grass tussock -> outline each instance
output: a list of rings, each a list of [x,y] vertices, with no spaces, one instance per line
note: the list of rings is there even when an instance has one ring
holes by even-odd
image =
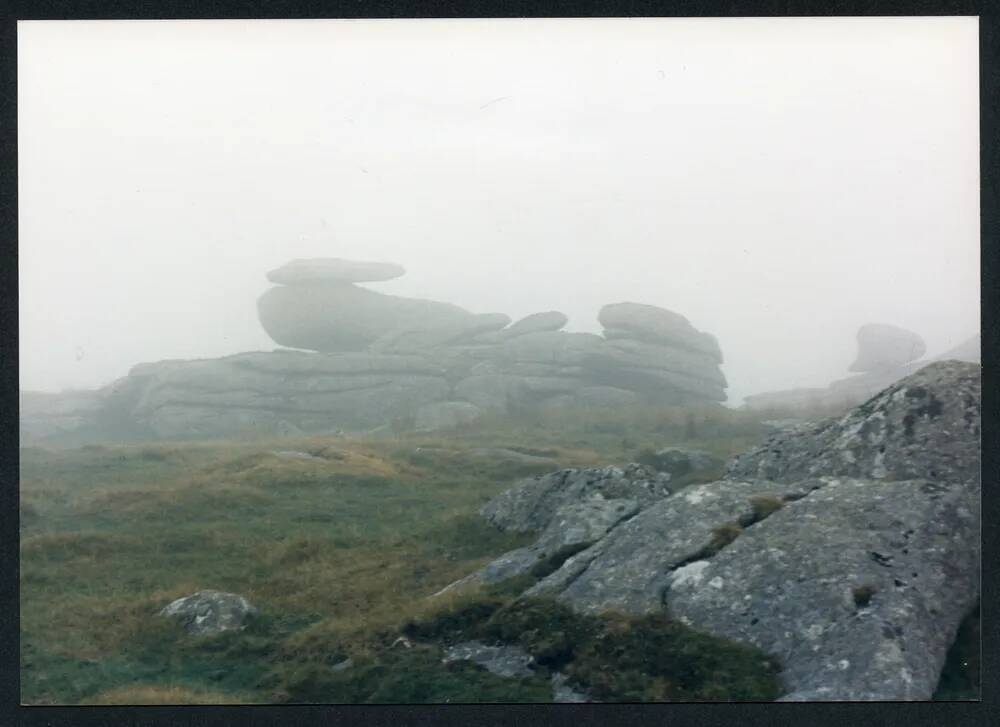
[[[85,705],[227,705],[253,703],[244,695],[237,695],[193,689],[187,687],[142,684],[115,688],[98,694],[83,701]]]

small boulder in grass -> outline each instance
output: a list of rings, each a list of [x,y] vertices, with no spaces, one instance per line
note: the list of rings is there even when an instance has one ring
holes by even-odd
[[[160,611],[159,615],[177,619],[191,635],[212,635],[228,631],[245,629],[249,618],[257,614],[258,610],[244,597],[236,594],[212,590],[203,590],[191,595],[175,600]]]

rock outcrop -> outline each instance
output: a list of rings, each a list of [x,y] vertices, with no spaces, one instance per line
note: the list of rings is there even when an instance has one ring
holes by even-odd
[[[829,473],[875,480],[926,479],[932,481],[970,481],[978,478],[980,469],[981,369],[975,364],[947,361],[930,365],[891,386],[872,399],[840,418],[802,426],[774,434],[760,446],[736,458],[726,472],[729,477],[770,479],[775,481],[792,482]]]
[[[706,403],[724,401],[726,381],[718,366],[722,358],[716,339],[695,329],[683,316],[649,305],[619,303],[603,307],[598,318],[608,327],[604,336],[563,330],[568,317],[557,310],[533,314],[514,322],[504,313],[474,313],[448,303],[395,296],[364,288],[358,283],[389,280],[404,274],[400,265],[334,259],[295,260],[267,274],[274,286],[258,299],[259,322],[278,344],[294,349],[241,354],[210,360],[156,362],[134,366],[127,377],[99,391],[46,401],[26,395],[22,428],[27,441],[66,437],[87,429],[107,438],[186,438],[291,435],[337,431],[366,431],[394,424],[428,430],[448,429],[468,424],[485,414],[545,413],[563,415],[576,411],[640,405]]]
[[[724,479],[671,492],[664,486],[647,491],[648,471],[637,480],[566,471],[525,481],[486,504],[481,513],[499,528],[541,532],[538,542],[502,556],[466,580],[479,582],[528,573],[538,576],[525,595],[552,597],[585,614],[614,610],[638,615],[665,611],[698,629],[758,646],[781,660],[787,700],[930,699],[958,625],[979,598],[980,480],[979,469],[980,367],[950,360],[925,367],[843,417],[778,430],[765,444],[734,460]],[[593,517],[571,537],[575,504],[605,515],[610,504],[621,505],[622,517]],[[544,556],[551,558],[546,569],[536,568]],[[551,563],[561,547],[564,557]]]

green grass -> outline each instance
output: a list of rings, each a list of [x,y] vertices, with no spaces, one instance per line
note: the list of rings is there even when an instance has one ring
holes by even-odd
[[[754,418],[707,409],[699,414],[694,440],[680,411],[638,410],[559,422],[540,418],[485,421],[448,435],[407,433],[362,437],[305,437],[289,440],[86,446],[75,449],[21,449],[20,562],[22,703],[33,704],[292,702],[538,702],[552,698],[544,669],[559,666],[603,700],[638,700],[771,698],[773,672],[762,656],[662,621],[579,618],[543,601],[526,610],[513,606],[514,583],[481,593],[432,598],[432,594],[504,552],[531,542],[531,536],[506,534],[486,526],[476,513],[482,504],[521,477],[559,467],[601,466],[631,461],[642,447],[689,445],[726,458],[756,442],[760,429]],[[154,614],[168,602],[203,588],[239,592],[261,609],[246,631],[197,639]],[[442,644],[461,635],[515,641],[534,653],[544,667],[537,677],[507,681],[468,663],[441,664]],[[553,459],[556,467],[473,454],[480,447],[504,448]],[[429,624],[410,650],[392,644],[422,623]],[[273,451],[306,451],[320,460],[281,459]],[[332,666],[351,657],[353,668],[339,672]]]

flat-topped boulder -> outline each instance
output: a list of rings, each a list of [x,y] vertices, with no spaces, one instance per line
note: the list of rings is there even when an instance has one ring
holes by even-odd
[[[395,263],[355,261],[338,258],[315,258],[313,259],[297,259],[267,273],[267,279],[276,284],[287,285],[310,285],[328,283],[341,283],[372,282],[390,280],[401,276],[406,272],[403,267]]]

